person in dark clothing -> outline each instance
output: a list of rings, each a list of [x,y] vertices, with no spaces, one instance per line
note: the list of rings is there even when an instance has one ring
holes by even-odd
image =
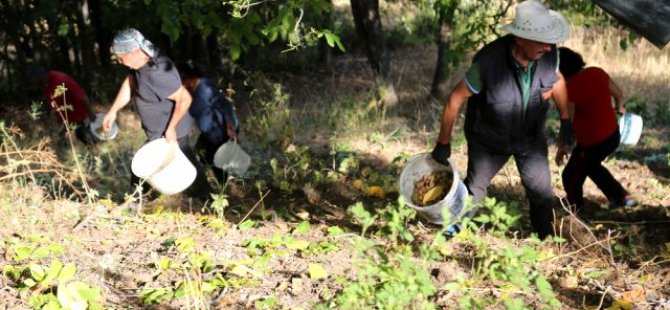
[[[196,151],[200,153],[204,156],[203,160],[205,164],[211,167],[220,184],[226,180],[226,173],[221,169],[214,165],[214,156],[218,148],[223,144],[230,140],[237,140],[237,136],[239,129],[239,122],[235,115],[231,100],[224,95],[219,89],[214,81],[204,75],[200,69],[190,62],[185,62],[177,65],[184,86],[191,94],[193,99],[189,112],[196,122],[201,133],[196,143]]]
[[[202,168],[195,159],[195,155],[188,142],[188,136],[194,121],[188,112],[192,99],[191,95],[182,85],[177,69],[170,59],[161,53],[136,29],[130,28],[116,34],[113,40],[112,50],[119,62],[130,69],[128,76],[124,80],[113,104],[103,121],[103,128],[109,131],[120,109],[126,106],[132,99],[137,109],[141,123],[147,137],[147,142],[163,137],[170,143],[177,143],[181,150],[197,169],[197,175],[195,181],[187,190],[192,196],[196,196],[204,200],[209,198],[210,187]],[[136,185],[140,179],[132,175],[131,184]]]
[[[569,203],[577,212],[581,211],[584,204],[583,191],[583,184],[588,176],[597,185],[609,200],[611,208],[622,207],[632,207],[636,202],[632,197],[602,164],[603,160],[615,151],[620,142],[620,134],[617,122],[616,113],[625,114],[623,92],[603,69],[596,67],[585,68],[585,63],[581,55],[568,48],[562,47],[560,51],[560,69],[566,80],[568,95],[568,103],[572,114],[576,144],[562,173],[562,179]],[[568,148],[558,147],[556,158],[556,163],[560,166],[567,155]],[[611,105],[614,97],[615,107]]]
[[[514,158],[530,203],[530,218],[533,229],[541,239],[553,233],[552,220],[552,208],[554,195],[550,177],[545,130],[546,115],[549,108],[549,98],[553,97],[561,117],[561,138],[567,140],[572,135],[567,106],[567,94],[564,81],[558,69],[558,53],[556,45],[569,37],[569,24],[559,13],[547,9],[539,2],[528,0],[518,4],[514,21],[503,28],[510,33],[488,44],[476,53],[473,62],[464,79],[456,85],[445,104],[440,133],[432,155],[435,160],[446,165],[451,154],[450,140],[454,122],[463,103],[468,100],[464,127],[468,148],[468,165],[465,183],[476,204],[485,197],[492,178],[508,160],[510,156]]]

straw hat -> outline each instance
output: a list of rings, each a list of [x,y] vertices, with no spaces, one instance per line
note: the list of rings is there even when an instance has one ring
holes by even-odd
[[[560,13],[548,9],[538,2],[533,0],[527,0],[517,5],[515,18],[513,22],[502,27],[504,30],[516,36],[530,40],[546,43],[553,44],[559,43],[565,41],[569,36],[569,25],[566,19]]]

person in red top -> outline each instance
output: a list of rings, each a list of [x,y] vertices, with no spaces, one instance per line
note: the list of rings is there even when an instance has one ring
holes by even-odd
[[[57,71],[48,71],[41,66],[35,65],[28,70],[28,76],[42,90],[44,99],[48,103],[58,120],[64,124],[74,124],[76,137],[85,144],[91,144],[96,141],[89,132],[89,123],[95,120],[95,115],[89,105],[88,97],[86,93],[74,79],[65,73]],[[59,92],[58,87],[62,85],[66,88],[65,92]]]
[[[565,47],[559,48],[560,56],[560,70],[566,79],[567,84],[569,107],[572,113],[574,133],[577,142],[562,173],[562,179],[569,203],[574,206],[576,211],[581,211],[584,204],[583,191],[583,185],[587,177],[595,183],[610,201],[610,208],[619,207],[632,207],[635,203],[632,197],[602,164],[603,160],[615,151],[620,142],[620,134],[617,122],[616,113],[626,113],[623,104],[623,92],[603,69],[596,67],[585,68],[585,63],[581,55]],[[561,166],[570,148],[562,144],[557,151],[556,163]],[[611,104],[614,97],[615,107]]]

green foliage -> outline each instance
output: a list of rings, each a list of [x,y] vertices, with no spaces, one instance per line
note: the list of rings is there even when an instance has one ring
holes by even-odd
[[[65,265],[59,259],[53,259],[49,265],[45,265],[35,262],[31,262],[26,265],[4,265],[2,274],[18,284],[17,289],[23,294],[31,293],[28,302],[33,308],[40,309],[102,309],[99,302],[101,296],[99,288],[92,288],[80,281],[72,281],[76,273],[76,267],[74,263],[69,263]]]
[[[382,227],[379,231],[380,234],[388,237],[393,244],[400,242],[410,242],[414,240],[414,238],[411,232],[408,228],[408,222],[414,218],[416,214],[415,210],[405,205],[401,197],[397,204],[390,204],[381,211],[380,218]]]
[[[332,3],[322,0],[292,0],[276,3],[263,1],[255,3],[243,0],[223,1],[224,6],[231,7],[231,24],[221,30],[225,31],[229,40],[231,60],[236,60],[242,52],[252,46],[261,44],[265,42],[270,43],[280,40],[287,42],[289,49],[299,48],[309,44],[314,44],[317,39],[324,38],[330,47],[336,46],[344,52],[344,47],[336,34],[327,29],[318,29],[318,25],[305,25],[303,17],[308,16],[320,16],[329,12],[332,8]]]
[[[655,103],[656,108],[654,113],[655,117],[655,122],[658,124],[670,124],[670,104],[666,101],[660,101]]]
[[[373,215],[364,208],[363,204],[359,202],[349,208],[348,212],[361,227],[361,237],[355,239],[356,257],[354,264],[356,268],[356,278],[352,281],[347,281],[344,289],[336,294],[333,299],[318,305],[318,308],[333,307],[344,309],[364,309],[368,308],[385,309],[434,309],[435,306],[430,299],[437,291],[431,281],[429,272],[425,265],[426,261],[415,258],[412,249],[408,244],[414,240],[413,236],[407,227],[407,222],[414,217],[415,212],[400,202],[395,205],[390,205],[380,211],[378,215]],[[383,239],[377,242],[364,238],[368,229],[375,223],[379,218],[381,226],[376,235]]]
[[[489,227],[489,233],[501,236],[508,234],[510,229],[518,225],[518,221],[522,216],[520,212],[518,203],[512,202],[508,204],[496,202],[495,198],[486,197],[477,216],[473,220],[485,226]]]
[[[627,112],[633,113],[637,114],[641,116],[645,119],[650,119],[650,115],[648,112],[646,102],[641,98],[635,97],[631,97],[624,103],[624,107],[625,107]]]
[[[539,272],[537,266],[552,255],[542,251],[543,243],[534,238],[530,244],[512,244],[514,240],[503,239],[502,242],[511,243],[495,246],[489,239],[485,239],[478,234],[481,229],[476,223],[480,223],[487,228],[487,234],[503,237],[509,234],[509,228],[516,226],[519,216],[514,212],[519,208],[511,204],[498,202],[488,197],[480,207],[480,215],[471,221],[464,219],[463,230],[455,237],[468,242],[472,245],[475,256],[473,261],[472,278],[468,280],[462,277],[446,285],[447,290],[462,293],[459,302],[462,307],[478,309],[485,309],[499,301],[480,297],[472,288],[482,281],[488,281],[487,286],[492,286],[503,292],[511,292],[504,294],[502,300],[508,309],[531,309],[523,300],[514,296],[513,291],[521,291],[540,298],[544,304],[546,309],[560,308],[561,306],[550,284],[544,275]]]

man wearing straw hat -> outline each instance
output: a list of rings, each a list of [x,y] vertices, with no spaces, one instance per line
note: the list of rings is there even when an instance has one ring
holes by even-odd
[[[202,168],[197,162],[188,142],[188,135],[193,125],[194,121],[188,112],[192,99],[188,91],[182,86],[179,74],[175,66],[170,59],[163,55],[136,29],[130,28],[118,32],[113,40],[112,51],[120,64],[130,68],[130,72],[122,83],[112,106],[102,122],[104,130],[110,130],[116,118],[118,111],[129,103],[132,97],[135,103],[141,123],[147,137],[147,142],[163,137],[170,143],[178,143],[180,149],[195,166],[197,170],[197,176],[193,185],[189,188],[190,192],[203,199],[208,199],[209,187]],[[132,174],[131,181],[134,186],[140,180]]]
[[[444,106],[442,122],[438,140],[432,154],[434,159],[447,166],[451,152],[450,142],[452,129],[460,107],[467,100],[464,130],[468,145],[468,161],[467,176],[464,182],[476,203],[483,199],[493,177],[508,160],[510,156],[514,158],[530,203],[530,218],[533,229],[541,239],[552,233],[552,207],[554,194],[551,183],[547,154],[547,143],[545,135],[545,123],[550,100],[552,96],[561,116],[561,139],[571,145],[572,129],[568,114],[565,83],[558,69],[558,53],[556,45],[569,37],[569,25],[565,18],[557,12],[549,10],[534,0],[518,3],[514,21],[503,27],[509,34],[488,44],[476,53],[473,62],[464,79],[456,85]]]

